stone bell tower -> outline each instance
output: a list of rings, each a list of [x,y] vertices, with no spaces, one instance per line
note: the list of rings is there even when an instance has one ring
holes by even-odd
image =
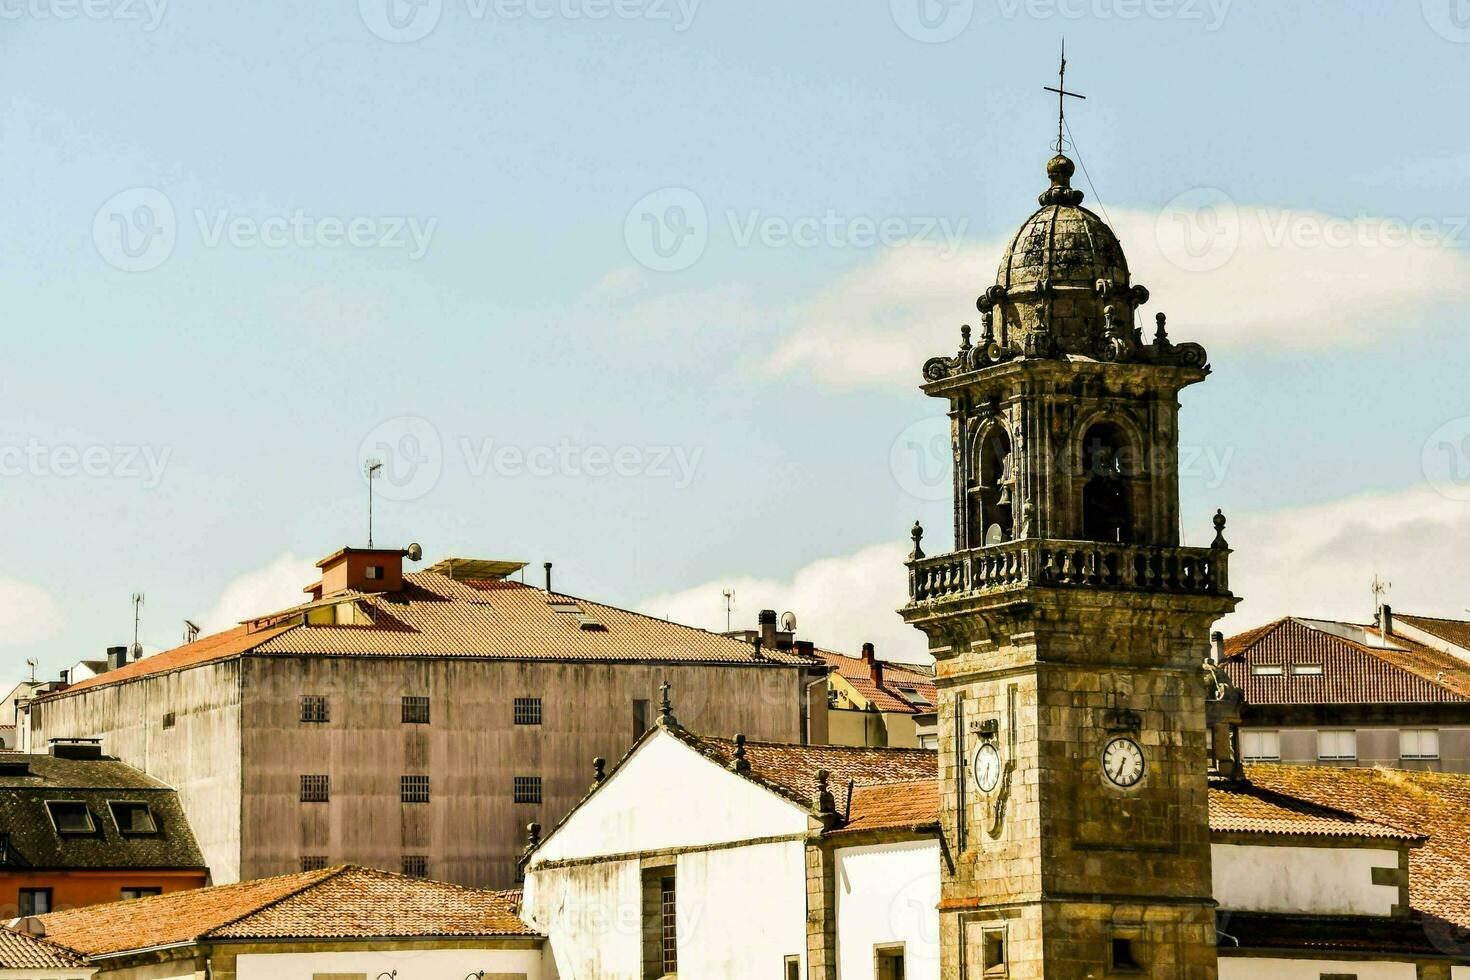
[[[954,551],[926,557],[917,524],[904,619],[924,632],[937,662],[944,859],[940,912],[943,980],[1141,976],[1161,980],[1214,980],[1216,965],[1207,804],[1207,719],[1201,672],[1213,621],[1233,608],[1221,514],[1211,547],[1180,547],[1177,462],[1179,391],[1209,374],[1203,348],[1169,341],[1162,313],[1150,344],[1134,324],[1149,291],[1133,282],[1117,237],[1072,188],[1073,162],[1059,153],[1045,167],[1050,184],[1007,248],[995,283],[978,299],[982,327],[974,343],[967,326],[956,354],[925,363],[923,391],[948,401],[954,463]]]

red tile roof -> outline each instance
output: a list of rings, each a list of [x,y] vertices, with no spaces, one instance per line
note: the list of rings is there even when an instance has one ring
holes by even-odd
[[[1373,838],[1421,843],[1426,839],[1422,835],[1363,818],[1341,809],[1321,805],[1249,783],[1220,783],[1211,786],[1209,793],[1209,823],[1212,831],[1336,837]]]
[[[937,778],[863,786],[854,788],[850,809],[843,824],[832,831],[833,835],[866,831],[926,828],[938,821],[939,807],[939,784]],[[843,808],[843,802],[838,800],[839,809]]]
[[[536,936],[519,918],[519,893],[483,891],[356,866],[336,867],[52,913],[41,917],[49,938],[89,955],[125,952],[213,939],[301,939],[432,938],[442,936]]]
[[[833,669],[847,685],[878,711],[917,714],[934,712],[938,703],[938,695],[932,674],[914,666],[886,661],[882,662],[882,686],[873,683],[870,666],[861,659],[819,649],[815,654]],[[901,688],[913,689],[926,703],[902,693]]]
[[[790,651],[764,650],[759,658],[750,643],[599,603],[502,580],[457,580],[436,572],[406,573],[403,592],[389,594],[341,593],[274,613],[240,626],[77,683],[47,697],[57,697],[150,674],[175,670],[246,654],[385,655],[464,658],[711,663],[763,666],[820,666],[819,660]],[[344,603],[355,604],[366,625],[309,625],[303,620],[307,611]]]
[[[0,927],[0,969],[15,970],[50,970],[73,969],[83,965],[82,956],[50,940],[38,938]]]
[[[1470,622],[1458,620],[1394,613],[1392,617],[1394,622],[1401,621],[1465,650],[1470,650]]]
[[[1431,703],[1470,701],[1470,664],[1395,634],[1390,640],[1398,649],[1383,648],[1340,636],[1290,617],[1227,640],[1224,669],[1244,692],[1248,703],[1256,705],[1304,704]],[[1267,664],[1283,666],[1282,675],[1257,675],[1251,667]],[[1292,665],[1321,665],[1321,674],[1293,674]],[[1366,639],[1379,637],[1374,628],[1339,624],[1348,629],[1361,631]]]

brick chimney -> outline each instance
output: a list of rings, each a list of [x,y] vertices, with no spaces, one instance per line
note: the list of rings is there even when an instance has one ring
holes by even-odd
[[[763,646],[767,649],[773,651],[778,649],[777,638],[777,612],[772,609],[762,609],[758,615],[758,629]]]
[[[128,663],[128,646],[112,646],[107,648],[106,653],[106,670],[110,671],[115,670]]]
[[[391,593],[401,591],[403,586],[402,558],[408,553],[402,549],[367,549],[346,547],[338,550],[315,564],[321,569],[321,595],[329,595],[349,589],[369,593]]]
[[[1379,625],[1381,632],[1385,639],[1392,635],[1394,626],[1391,605],[1384,603],[1379,606]]]
[[[867,642],[862,645],[861,660],[867,668],[871,679],[874,685],[881,688],[883,683],[883,662],[876,658],[874,644]]]

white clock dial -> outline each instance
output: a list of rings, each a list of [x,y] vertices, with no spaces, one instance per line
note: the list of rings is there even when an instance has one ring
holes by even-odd
[[[982,792],[989,793],[995,789],[999,782],[1001,771],[1001,764],[999,754],[995,746],[987,742],[976,751],[974,758],[974,776],[976,783]]]
[[[1103,751],[1102,762],[1104,773],[1111,782],[1118,786],[1126,788],[1134,786],[1142,779],[1145,769],[1145,761],[1142,749],[1133,739],[1125,737],[1117,737],[1108,742]]]

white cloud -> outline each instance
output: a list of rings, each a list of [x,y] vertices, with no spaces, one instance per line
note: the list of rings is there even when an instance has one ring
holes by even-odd
[[[889,543],[867,547],[853,554],[817,560],[797,570],[788,581],[733,574],[683,591],[651,597],[638,605],[642,612],[715,631],[725,630],[724,589],[733,589],[735,596],[734,628],[754,628],[759,609],[792,610],[798,617],[797,638],[810,640],[824,648],[855,655],[865,641],[874,643],[879,657],[906,662],[927,662],[926,640],[918,630],[903,623],[895,611],[906,601],[907,581],[903,562],[907,548]]]
[[[286,552],[264,567],[237,577],[224,588],[217,603],[200,624],[206,634],[233,628],[242,620],[289,607],[305,600],[302,589],[320,577],[320,572],[311,561]]]
[[[1404,613],[1465,617],[1470,601],[1470,582],[1464,572],[1464,542],[1470,539],[1470,503],[1451,500],[1426,487],[1385,494],[1356,496],[1326,503],[1252,514],[1232,514],[1226,535],[1234,549],[1230,567],[1231,589],[1246,601],[1217,626],[1229,635],[1286,615],[1368,621],[1372,614],[1371,582],[1376,573],[1394,584],[1388,600]],[[863,642],[874,642],[881,657],[912,662],[927,660],[923,635],[902,622],[894,611],[906,601],[905,547],[882,543],[848,555],[820,559],[798,570],[788,581],[734,574],[679,592],[652,597],[638,605],[644,612],[712,630],[724,630],[723,589],[734,589],[737,604],[734,627],[753,628],[757,609],[793,610],[799,618],[798,636],[838,651],[855,653]]]
[[[60,605],[47,591],[31,584],[14,579],[0,578],[0,646],[22,646],[41,642],[53,636],[59,631],[63,617]]]

